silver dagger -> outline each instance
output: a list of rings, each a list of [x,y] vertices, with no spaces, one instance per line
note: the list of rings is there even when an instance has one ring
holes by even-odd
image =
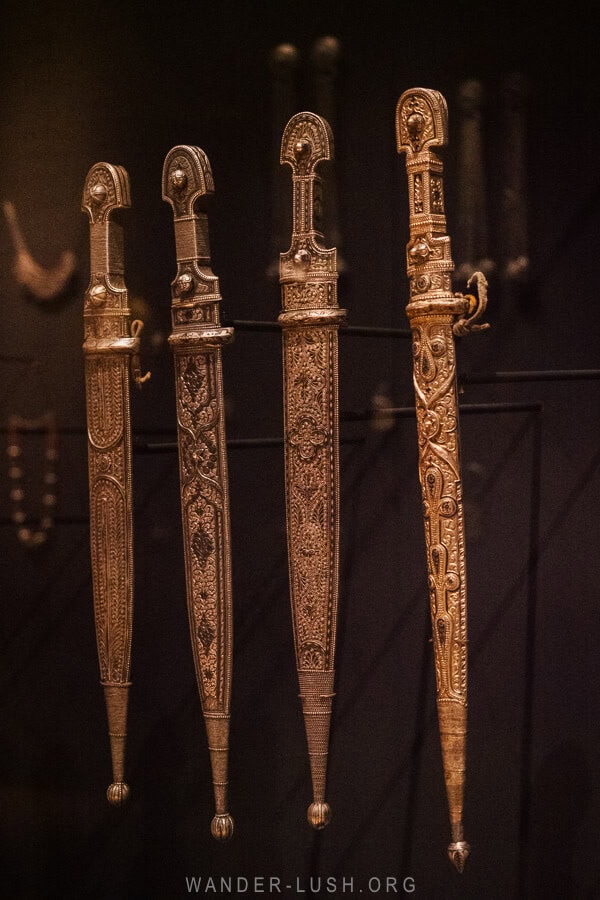
[[[316,167],[333,156],[333,136],[326,120],[308,111],[293,115],[283,132],[280,162],[291,166],[293,182],[293,230],[290,249],[279,257],[283,309],[278,319],[282,329],[283,353],[286,504],[290,590],[297,667],[313,787],[313,800],[308,811],[308,821],[316,830],[324,827],[331,816],[325,797],[329,738],[334,681],[334,662],[338,598],[339,537],[338,329],[345,319],[345,310],[338,309],[336,250],[323,248],[320,217],[322,201],[321,182]]]
[[[90,220],[90,278],[84,301],[84,343],[88,444],[91,558],[96,634],[101,678],[106,702],[113,769],[113,782],[106,792],[111,805],[120,806],[128,799],[129,788],[124,779],[128,694],[129,690],[133,605],[132,468],[129,379],[131,370],[135,382],[140,386],[150,375],[140,376],[139,353],[141,321],[131,319],[124,277],[123,240],[122,227],[112,215],[130,206],[129,178],[124,168],[99,162],[91,168],[85,180],[81,210],[87,212]]]
[[[228,763],[233,627],[232,616],[230,522],[221,347],[233,338],[233,329],[220,326],[219,283],[211,268],[206,206],[214,192],[211,168],[205,153],[196,146],[175,146],[165,157],[162,181],[163,197],[173,208],[177,263],[177,273],[172,285],[172,333],[169,339],[174,355],[175,370],[181,501],[188,611],[195,670],[209,745],[216,811],[210,828],[215,839],[225,841],[233,835],[234,822],[228,811]]]

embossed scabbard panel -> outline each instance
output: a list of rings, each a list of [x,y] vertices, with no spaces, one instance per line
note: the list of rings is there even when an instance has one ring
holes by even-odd
[[[208,738],[213,777],[216,811],[210,829],[217,840],[227,840],[233,832],[233,820],[227,809],[227,792],[232,650],[232,616],[229,501],[221,356],[221,345],[233,338],[233,330],[220,325],[218,280],[211,270],[206,204],[214,191],[210,163],[201,148],[177,145],[167,154],[163,169],[163,199],[173,207],[178,272],[172,284],[172,331],[170,342],[174,352],[182,516],[188,611],[196,675]]]
[[[131,356],[137,354],[139,342],[137,326],[131,329],[127,292],[124,281],[122,227],[111,217],[115,211],[130,206],[128,175],[122,167],[99,162],[90,169],[85,182],[82,205],[90,219],[90,280],[84,302],[84,342],[88,437],[91,560],[96,630],[100,672],[106,700],[113,765],[113,782],[106,793],[112,805],[122,805],[130,790],[124,780],[124,767],[133,610],[132,481],[129,381]]]
[[[460,872],[470,851],[463,834],[463,802],[465,775],[467,714],[467,595],[454,334],[482,328],[472,323],[483,309],[473,309],[474,298],[452,293],[451,283],[453,266],[446,226],[443,189],[443,165],[432,148],[446,144],[447,110],[445,99],[436,91],[418,88],[405,92],[398,101],[396,113],[397,148],[406,154],[410,216],[410,238],[407,248],[407,270],[411,295],[406,312],[411,324],[419,454],[419,475],[422,489],[440,734],[452,833],[448,856]],[[486,281],[477,273],[482,293]]]
[[[281,162],[291,165],[293,181],[293,231],[290,249],[280,257],[280,280],[282,288],[282,311],[278,320],[282,326],[283,352],[286,502],[291,603],[297,667],[307,738],[314,798],[307,815],[313,828],[324,828],[331,814],[325,796],[330,725],[334,682],[334,664],[338,595],[339,528],[338,328],[346,313],[338,308],[336,249],[325,249],[320,242],[321,181],[316,172],[317,165],[333,156],[333,139],[328,122],[314,113],[302,112],[290,118],[282,137]]]

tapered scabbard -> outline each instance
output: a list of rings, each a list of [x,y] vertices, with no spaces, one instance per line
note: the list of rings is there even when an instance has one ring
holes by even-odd
[[[85,182],[82,205],[90,220],[90,281],[84,300],[84,342],[88,437],[91,561],[97,643],[101,677],[106,700],[113,767],[113,782],[107,792],[109,803],[119,806],[126,801],[129,791],[124,775],[128,691],[129,687],[133,605],[132,472],[130,406],[130,375],[132,360],[138,356],[140,321],[132,324],[124,278],[122,226],[112,217],[117,211],[130,206],[128,175],[122,167],[99,162],[90,169]]]
[[[480,290],[479,299],[452,293],[452,262],[444,205],[442,164],[433,149],[446,143],[447,111],[445,99],[436,91],[417,88],[405,92],[398,101],[396,113],[397,151],[405,153],[408,179],[410,238],[407,248],[407,270],[411,296],[406,311],[411,325],[419,455],[419,475],[422,491],[440,735],[452,837],[448,851],[451,860],[460,872],[470,851],[463,834],[463,805],[466,763],[467,707],[467,590],[454,335],[484,327],[474,324],[485,307],[485,279],[477,272]]]
[[[233,834],[233,820],[228,811],[228,762],[233,626],[232,619],[230,522],[221,347],[233,338],[233,330],[220,325],[219,305],[221,300],[218,280],[211,270],[206,205],[214,191],[210,163],[202,150],[192,146],[176,146],[167,154],[163,169],[163,199],[173,207],[177,262],[177,274],[172,284],[172,333],[169,340],[174,354],[182,519],[188,612],[195,671],[207,733],[212,770],[216,811],[210,828],[217,840],[227,840]]]
[[[279,258],[283,308],[278,320],[282,328],[283,357],[286,507],[291,605],[297,667],[312,779],[313,801],[308,810],[308,822],[318,830],[326,825],[331,814],[325,795],[332,700],[334,693],[334,663],[338,598],[339,525],[338,329],[346,314],[338,308],[336,249],[325,249],[321,243],[321,181],[316,171],[318,164],[333,158],[333,137],[325,119],[308,111],[292,116],[283,133],[280,161],[292,167],[293,187],[293,231],[290,249]]]

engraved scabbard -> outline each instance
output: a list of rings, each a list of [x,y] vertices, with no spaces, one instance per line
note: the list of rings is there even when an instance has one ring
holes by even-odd
[[[206,206],[214,192],[211,168],[204,151],[194,146],[176,146],[167,154],[163,169],[163,197],[173,208],[177,263],[177,273],[172,285],[172,333],[169,340],[174,354],[182,518],[188,613],[197,682],[207,733],[212,770],[216,811],[210,828],[217,840],[226,840],[233,834],[233,820],[227,809],[228,761],[233,628],[232,618],[230,522],[221,347],[233,337],[233,329],[220,326],[218,279],[211,270]]]
[[[113,768],[113,782],[106,791],[109,802],[117,807],[128,798],[129,788],[124,781],[124,770],[133,609],[132,470],[129,384],[132,361],[138,355],[140,322],[131,322],[124,272],[122,225],[113,219],[116,212],[130,206],[128,175],[122,167],[99,162],[91,168],[85,180],[82,205],[90,220],[90,279],[84,300],[84,343],[88,438],[91,562],[98,655],[107,709]]]
[[[339,418],[338,395],[338,329],[346,314],[338,307],[336,250],[323,248],[321,226],[322,184],[316,170],[319,164],[333,157],[333,137],[327,121],[315,114],[306,111],[291,117],[283,133],[280,163],[291,165],[293,182],[293,230],[290,249],[279,257],[283,309],[278,319],[282,328],[283,360],[286,503],[290,589],[296,659],[312,779],[313,801],[308,810],[308,822],[319,830],[329,822],[330,810],[325,800],[325,792],[332,700],[334,693],[334,664],[338,595],[339,539]]]
[[[467,706],[467,592],[454,335],[486,327],[475,323],[486,307],[485,278],[478,272],[471,277],[478,282],[479,298],[452,293],[453,264],[446,227],[443,187],[443,165],[433,149],[446,144],[447,108],[443,96],[436,91],[417,88],[402,93],[396,108],[397,152],[405,152],[408,181],[410,238],[407,247],[407,271],[411,294],[406,312],[411,325],[419,455],[419,476],[422,490],[440,735],[452,834],[448,855],[458,870],[462,871],[470,849],[463,836],[463,804],[466,758]]]

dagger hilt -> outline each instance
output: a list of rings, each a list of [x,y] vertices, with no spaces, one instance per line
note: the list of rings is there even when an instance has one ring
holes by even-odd
[[[218,279],[211,268],[207,209],[214,192],[211,166],[205,152],[196,146],[180,145],[170,150],[164,161],[162,181],[163,199],[171,205],[174,217],[177,271],[171,284],[172,304],[172,333],[168,339],[177,360],[178,432],[189,618],[196,674],[208,740],[216,811],[210,827],[214,838],[223,842],[233,836],[234,822],[228,811],[228,766],[232,649],[229,513],[220,348],[233,338],[233,328],[221,326],[219,306],[221,299]]]
[[[462,335],[489,327],[478,322],[487,305],[487,281],[481,272],[472,273],[466,286],[476,281],[478,286],[477,296],[452,292],[453,262],[445,212],[443,176],[443,163],[435,150],[447,145],[448,121],[447,104],[442,94],[432,89],[416,88],[404,92],[398,100],[396,111],[396,136],[398,153],[405,153],[408,184],[410,238],[406,248],[406,259],[410,290],[410,301],[405,311],[410,321],[423,315],[449,316],[452,323],[456,320],[455,334]]]
[[[288,251],[280,255],[280,282],[282,286],[282,312],[279,317],[280,325],[343,324],[347,312],[338,308],[337,293],[337,248],[328,249],[323,246],[322,215],[323,198],[321,177],[317,167],[333,158],[333,136],[329,124],[322,117],[310,112],[301,112],[291,118],[283,132],[280,161],[291,167],[293,186],[293,217],[291,243]]]
[[[214,194],[214,185],[210,163],[204,151],[195,146],[181,145],[173,148],[166,156],[163,168],[163,198],[173,208],[177,264],[177,273],[171,285],[173,332],[169,340],[172,346],[187,345],[218,346],[231,340],[233,336],[233,329],[221,327],[219,305],[221,298],[218,278],[211,269],[208,217],[207,209]]]
[[[122,225],[115,217],[121,210],[131,208],[129,178],[125,169],[121,166],[101,162],[94,165],[89,171],[85,181],[82,202],[82,211],[87,212],[90,222],[90,280],[84,299],[84,351],[91,354],[110,353],[124,353],[130,355],[132,378],[139,387],[152,376],[148,373],[141,377],[139,360],[140,346],[139,335],[144,325],[138,320],[131,324],[127,290],[124,279],[124,246]]]

